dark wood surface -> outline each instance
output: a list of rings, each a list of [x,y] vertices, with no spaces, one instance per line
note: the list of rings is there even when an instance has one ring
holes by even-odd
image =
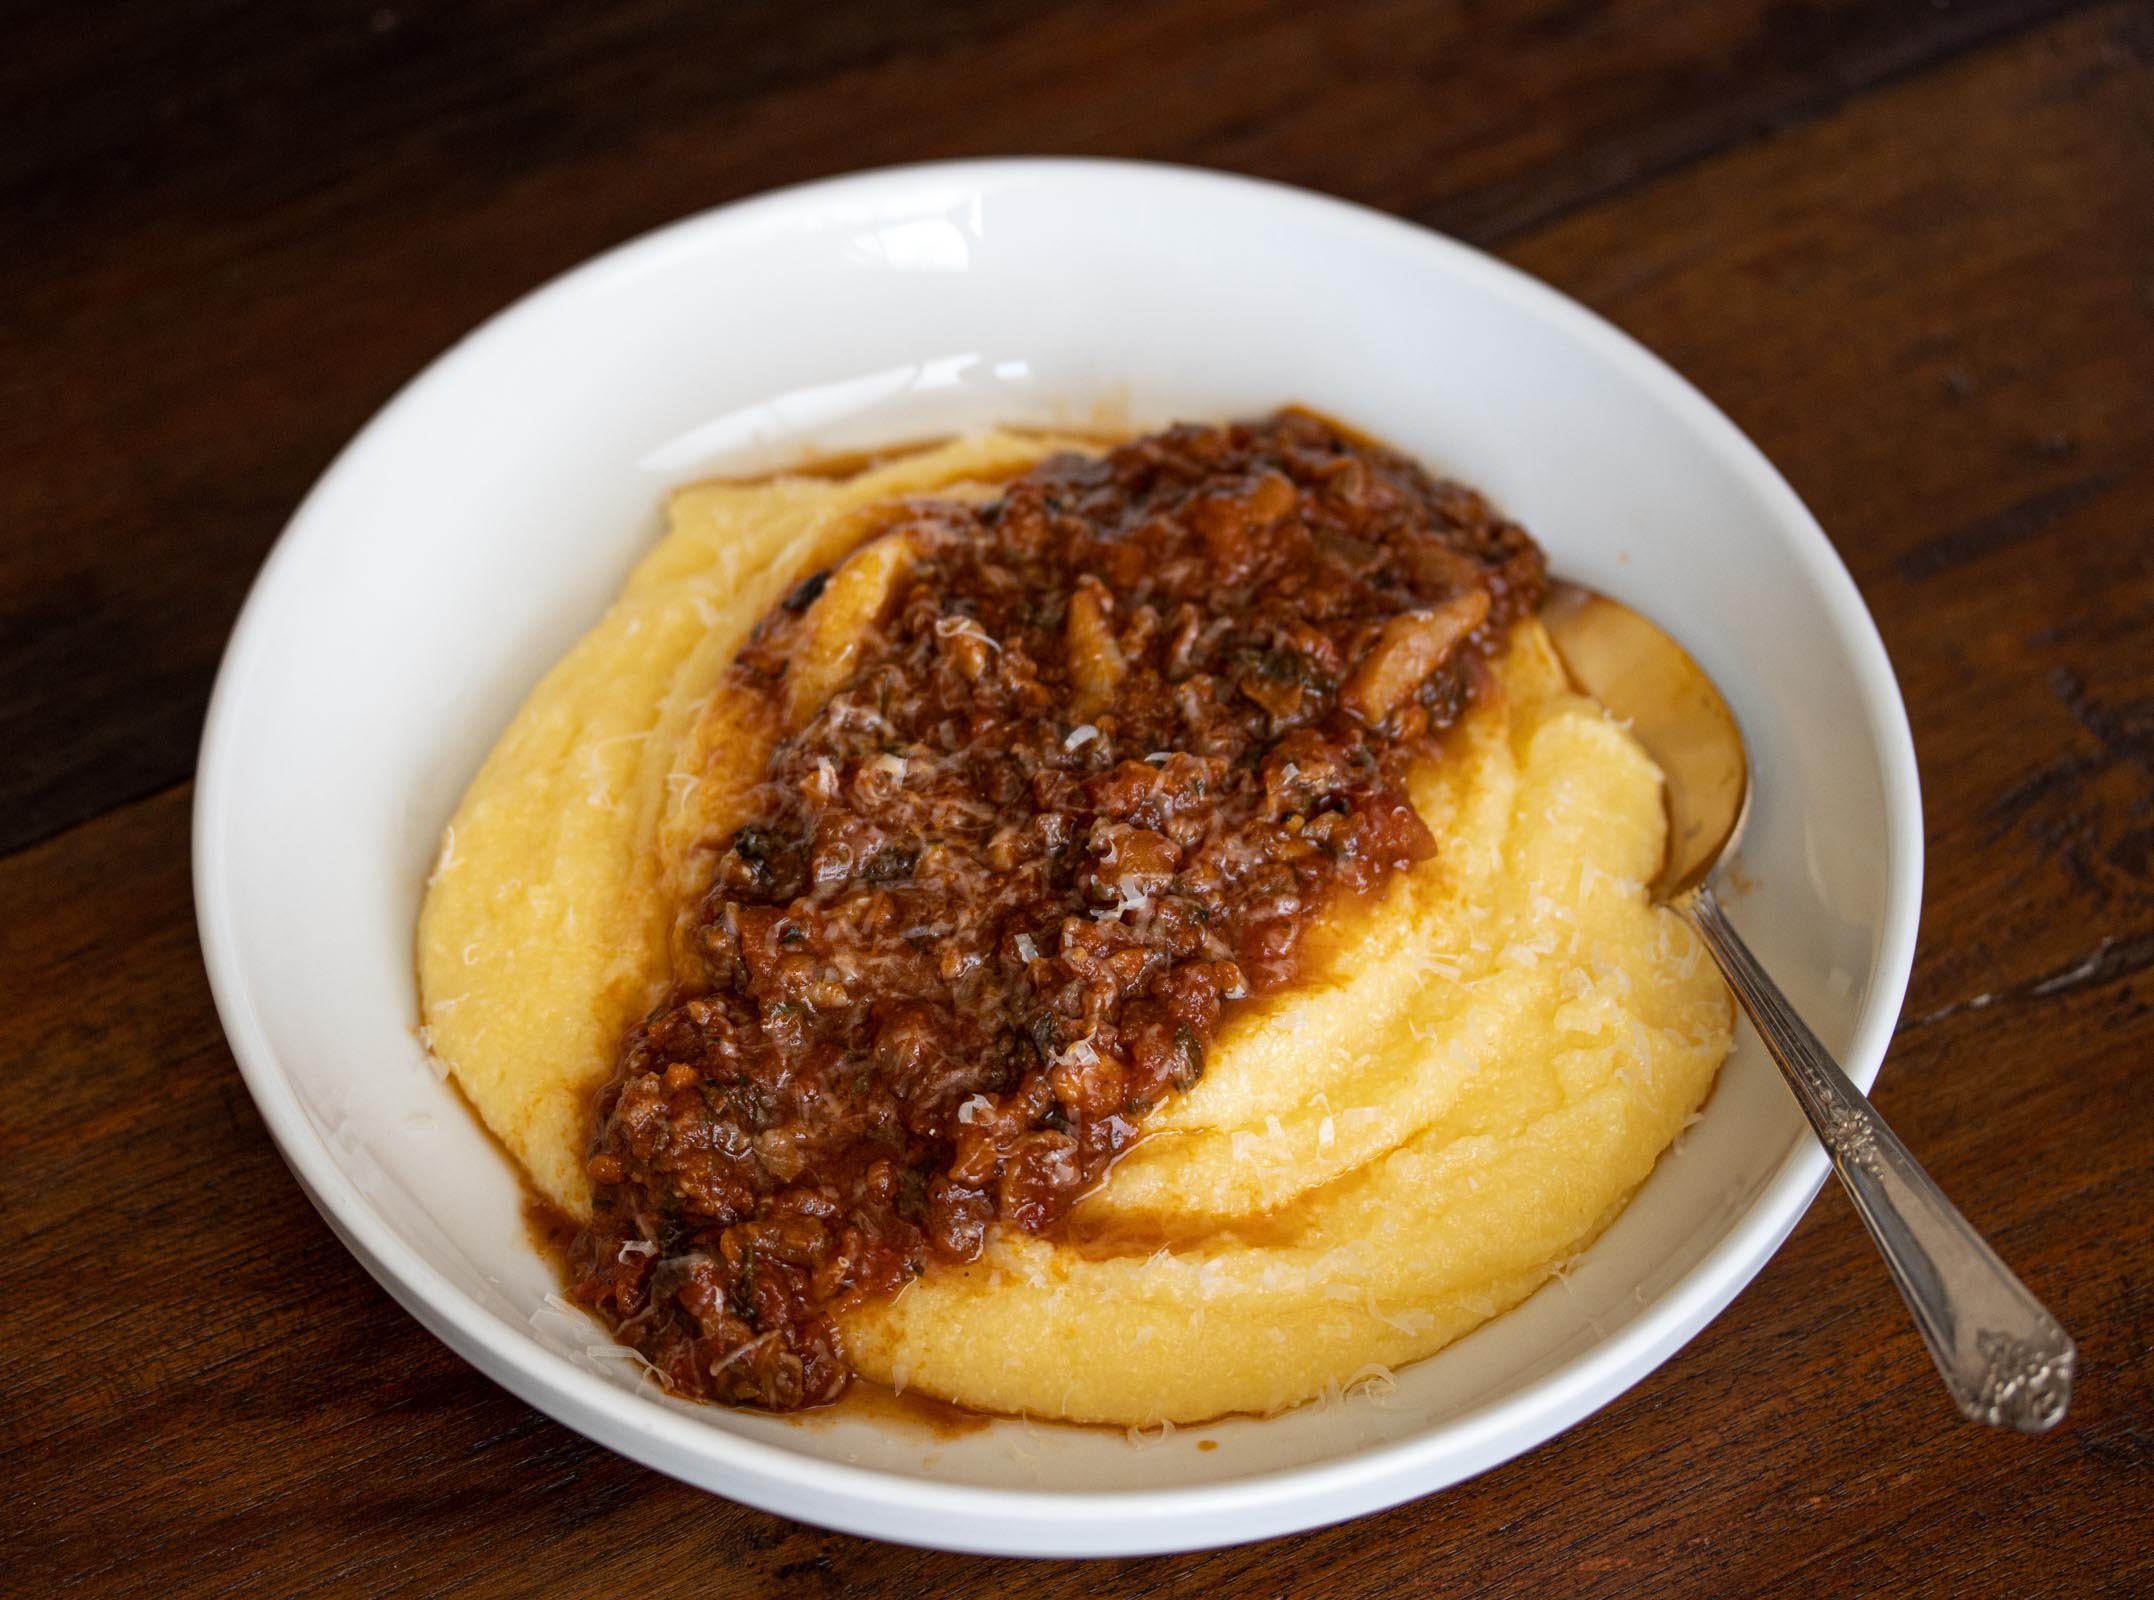
[[[0,611],[0,1260],[0,1592],[130,1594],[1582,1595],[1803,1593],[2077,1596],[2154,1590],[2154,491],[2154,7],[1987,0],[1465,5],[1118,4],[445,6],[125,4],[16,10],[0,62]],[[2081,1340],[2084,1378],[2069,1422],[2034,1441],[1957,1424],[1847,1204],[1829,1191],[1748,1293],[1660,1372],[1566,1436],[1461,1488],[1342,1527],[1223,1553],[1086,1566],[967,1560],[830,1535],[699,1495],[583,1442],[477,1377],[403,1315],[334,1242],[283,1170],[229,1060],[199,966],[187,871],[188,776],[213,663],[251,573],[312,476],[395,386],[481,315],[595,249],[690,210],[805,176],[928,156],[1037,151],[1158,156],[1277,176],[1370,202],[1485,244],[1614,318],[1696,379],[1781,466],[1828,527],[1878,619],[1903,681],[1922,764],[1930,857],[1924,929],[1905,1021],[1877,1097],[1886,1114]]]

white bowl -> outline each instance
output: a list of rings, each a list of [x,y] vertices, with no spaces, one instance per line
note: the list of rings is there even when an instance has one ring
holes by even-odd
[[[227,651],[203,745],[194,835],[201,935],[219,1009],[247,1084],[306,1193],[357,1257],[409,1311],[479,1369],[558,1420],[639,1461],[728,1497],[833,1528],[924,1545],[1004,1554],[1103,1555],[1195,1548],[1285,1533],[1381,1508],[1481,1472],[1574,1424],[1665,1360],[1738,1293],[1794,1225],[1828,1169],[1757,1043],[1745,1032],[1706,1113],[1571,1277],[1399,1379],[1394,1394],[1184,1431],[1141,1448],[1119,1434],[1003,1423],[954,1439],[861,1417],[799,1422],[676,1404],[640,1387],[591,1322],[549,1307],[550,1275],[525,1238],[516,1180],[414,1040],[413,926],[423,877],[452,806],[511,712],[657,534],[664,491],[687,479],[986,424],[1226,418],[1297,400],[1335,414],[1488,491],[1544,543],[1557,570],[1630,599],[1671,626],[1724,688],[1742,720],[1758,775],[1736,920],[1856,1081],[1873,1080],[1905,991],[1919,903],[1922,840],[1913,748],[1887,658],[1853,585],[1811,517],[1761,454],[1709,403],[1639,346],[1550,289],[1445,238],[1327,198],[1207,173],[1108,163],[1013,161],[900,169],[819,183],[712,211],[624,246],[532,294],[437,360],[358,435],[294,516],[257,583]]]

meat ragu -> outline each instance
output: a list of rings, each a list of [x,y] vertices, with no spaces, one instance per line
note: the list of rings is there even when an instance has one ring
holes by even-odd
[[[1489,681],[1488,657],[1542,595],[1542,552],[1477,494],[1311,415],[1291,410],[1254,423],[1176,427],[1093,458],[1049,458],[981,505],[915,501],[834,572],[810,577],[762,621],[730,670],[727,690],[759,697],[782,735],[718,864],[669,1002],[632,1030],[596,1107],[589,1165],[595,1216],[574,1247],[576,1290],[683,1395],[786,1411],[836,1399],[850,1375],[835,1317],[849,1305],[981,1252],[993,1228],[1050,1229],[1141,1133],[1147,1112],[1201,1078],[1213,1039],[1238,1004],[1295,982],[1311,922],[1337,895],[1366,893],[1439,848],[1407,799],[1406,777]]]

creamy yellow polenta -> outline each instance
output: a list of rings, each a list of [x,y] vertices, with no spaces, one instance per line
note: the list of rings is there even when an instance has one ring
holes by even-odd
[[[1201,1083],[1148,1118],[1149,1133],[1052,1241],[1008,1232],[973,1266],[944,1269],[842,1320],[849,1357],[865,1376],[988,1410],[1132,1425],[1274,1411],[1430,1353],[1527,1296],[1611,1221],[1708,1092],[1731,1038],[1729,998],[1685,926],[1645,900],[1664,833],[1659,773],[1636,742],[1567,684],[1539,623],[1518,628],[1489,694],[1413,786],[1439,852],[1334,929],[1320,980],[1246,1008],[1221,1033]],[[669,534],[636,570],[611,612],[543,681],[488,759],[449,827],[420,918],[421,1015],[434,1051],[542,1193],[579,1218],[590,1208],[583,1166],[590,1093],[610,1075],[624,1030],[667,992],[676,919],[701,893],[733,807],[760,773],[772,735],[718,680],[757,619],[798,580],[856,547],[896,496],[975,493],[1066,441],[994,433],[911,455],[848,478],[698,486],[674,496]]]

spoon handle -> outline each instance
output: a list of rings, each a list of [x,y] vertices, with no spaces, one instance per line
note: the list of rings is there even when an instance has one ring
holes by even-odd
[[[1812,1033],[1727,920],[1708,883],[1700,884],[1672,902],[1703,940],[1793,1090],[1885,1261],[1960,1411],[1968,1418],[2033,1434],[2055,1425],[2067,1409],[2076,1355],[2072,1340],[1955,1208]]]

